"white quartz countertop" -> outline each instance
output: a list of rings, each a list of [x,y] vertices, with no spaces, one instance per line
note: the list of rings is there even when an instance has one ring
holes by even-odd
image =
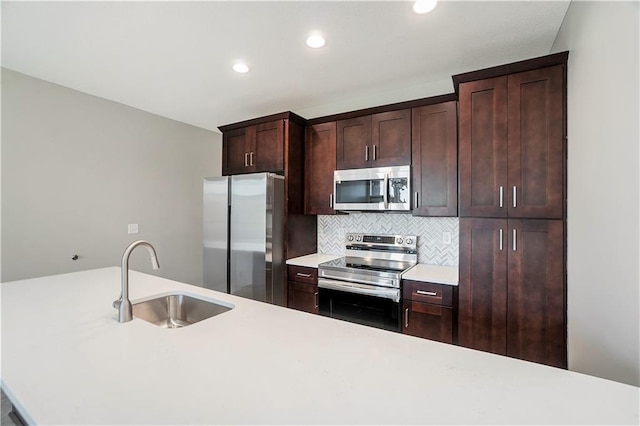
[[[286,262],[287,265],[299,266],[306,267],[317,268],[319,264],[325,262],[336,259],[342,257],[338,255],[315,253],[295,258],[289,259]]]
[[[403,280],[410,280],[457,286],[459,281],[459,276],[458,267],[443,266],[423,264],[418,264],[402,275]]]
[[[120,293],[120,268],[114,267],[1,284],[2,330],[2,387],[29,424],[352,424],[522,424],[639,424],[639,388],[585,375],[318,316],[237,297],[132,271],[130,275],[131,300],[135,301],[159,293],[179,290],[235,305],[233,310],[185,328],[166,330],[136,318],[127,323],[118,323],[111,303]]]
[[[443,266],[423,264],[418,264],[402,275],[403,279],[427,282],[456,286],[458,285],[458,267]],[[320,263],[332,260],[341,257],[337,255],[317,253],[286,260],[286,264],[290,265],[317,268]]]

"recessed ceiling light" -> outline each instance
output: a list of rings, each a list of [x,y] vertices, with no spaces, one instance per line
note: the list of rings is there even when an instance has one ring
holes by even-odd
[[[414,12],[420,14],[425,14],[430,12],[435,8],[437,4],[437,0],[416,0],[413,7]]]
[[[238,62],[233,65],[233,70],[239,73],[247,73],[250,69],[247,65],[241,62]]]
[[[318,33],[312,33],[306,40],[306,44],[310,47],[315,48],[319,48],[324,46],[326,42],[324,38]]]

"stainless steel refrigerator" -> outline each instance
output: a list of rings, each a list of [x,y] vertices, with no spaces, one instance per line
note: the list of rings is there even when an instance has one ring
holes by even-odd
[[[203,199],[203,239],[204,287],[252,299],[285,306],[284,267],[284,177],[270,173],[258,173],[242,175],[204,178]]]

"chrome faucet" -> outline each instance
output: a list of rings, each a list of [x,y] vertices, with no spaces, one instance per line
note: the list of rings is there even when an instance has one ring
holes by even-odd
[[[119,310],[118,319],[120,323],[131,321],[133,317],[132,312],[132,305],[129,299],[128,283],[129,257],[132,251],[139,246],[144,246],[147,250],[149,254],[153,269],[159,269],[159,265],[156,252],[153,246],[148,242],[143,240],[139,240],[131,243],[125,250],[122,257],[121,268],[121,294],[119,299],[113,302],[113,307]]]

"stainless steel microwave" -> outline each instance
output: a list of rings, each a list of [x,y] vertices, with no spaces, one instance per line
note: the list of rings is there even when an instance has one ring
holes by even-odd
[[[334,186],[333,190],[334,202],[334,209],[347,211],[351,210],[360,211],[410,211],[410,166],[406,166],[342,170],[334,170]]]

